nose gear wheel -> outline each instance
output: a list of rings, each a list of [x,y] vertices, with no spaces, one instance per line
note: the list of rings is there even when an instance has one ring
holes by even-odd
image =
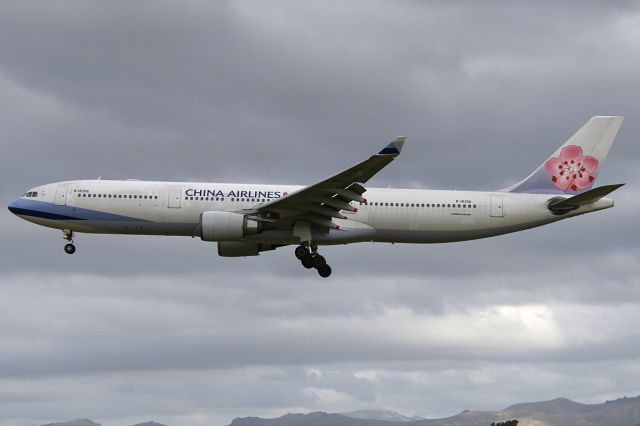
[[[76,250],[76,248],[74,244],[73,245],[74,235],[73,231],[69,230],[65,230],[63,231],[64,235],[63,238],[69,242],[64,246],[64,251],[68,254],[74,254]]]

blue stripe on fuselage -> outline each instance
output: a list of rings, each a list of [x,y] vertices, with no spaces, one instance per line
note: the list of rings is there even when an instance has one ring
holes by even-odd
[[[57,205],[52,203],[21,198],[11,203],[8,210],[17,215],[36,217],[55,220],[88,220],[111,221],[134,221],[147,222],[146,220],[88,209],[63,205]]]

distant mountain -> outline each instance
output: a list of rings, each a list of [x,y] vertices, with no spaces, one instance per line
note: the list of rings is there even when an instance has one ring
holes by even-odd
[[[62,422],[52,423],[45,425],[41,426],[102,426],[99,424],[91,421],[87,419],[77,419],[77,420]],[[132,426],[167,426],[153,421],[148,422],[140,423]]]
[[[466,410],[454,416],[440,419],[425,419],[407,422],[405,416],[399,415],[401,419],[385,420],[377,416],[373,418],[360,415],[356,418],[341,414],[319,412],[307,414],[290,414],[274,419],[265,419],[254,417],[234,419],[230,426],[487,426],[492,423],[515,419],[519,420],[519,426],[634,426],[640,426],[640,397],[624,398],[599,404],[582,404],[563,398],[540,402],[516,404],[500,411],[488,412]]]
[[[397,424],[407,425],[411,423],[401,422],[392,422],[380,420],[364,419],[356,419],[339,414],[322,412],[316,412],[308,414],[287,414],[279,418],[273,419],[264,419],[256,417],[238,418],[232,421],[231,426],[389,426]]]
[[[149,422],[140,423],[132,426],[167,426],[153,421],[149,421]]]
[[[42,426],[102,426],[99,424],[91,421],[87,419],[77,419],[75,420],[63,422],[52,423]]]
[[[519,426],[640,426],[640,396],[631,398],[627,397],[599,404],[582,404],[563,398],[540,402],[515,404],[501,411],[489,412],[466,410],[451,417],[439,419],[426,419],[412,418],[387,410],[362,410],[341,414],[321,412],[306,414],[289,414],[273,419],[266,419],[255,417],[237,418],[232,421],[231,426],[488,426],[493,422],[501,422],[513,419],[519,420]],[[72,421],[53,423],[42,426],[101,426],[87,419],[78,419]],[[166,426],[152,421],[133,426]]]
[[[408,417],[390,410],[380,409],[364,409],[366,410],[361,410],[344,413],[339,413],[339,414],[356,419],[381,420],[395,422],[413,422],[425,419],[420,417]]]

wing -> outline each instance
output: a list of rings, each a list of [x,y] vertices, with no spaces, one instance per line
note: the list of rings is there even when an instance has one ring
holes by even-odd
[[[361,162],[341,172],[322,181],[294,192],[276,200],[263,204],[244,212],[255,219],[273,223],[274,225],[287,226],[298,220],[304,220],[326,229],[330,228],[339,229],[337,225],[332,222],[333,218],[347,219],[339,210],[353,211],[358,210],[349,203],[355,201],[366,203],[366,199],[362,195],[366,190],[363,185],[401,153],[405,138],[400,136],[376,154]]]

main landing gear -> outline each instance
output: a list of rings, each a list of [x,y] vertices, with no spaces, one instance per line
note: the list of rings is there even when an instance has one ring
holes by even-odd
[[[305,245],[300,245],[295,250],[295,255],[301,262],[304,267],[308,269],[314,268],[317,269],[319,275],[324,278],[331,276],[331,267],[326,262],[325,258],[317,252],[317,246],[313,245],[309,246]]]
[[[74,254],[76,250],[76,248],[74,244],[73,245],[73,240],[74,236],[73,231],[69,230],[64,230],[64,236],[63,238],[69,242],[64,246],[64,251],[68,254]]]

